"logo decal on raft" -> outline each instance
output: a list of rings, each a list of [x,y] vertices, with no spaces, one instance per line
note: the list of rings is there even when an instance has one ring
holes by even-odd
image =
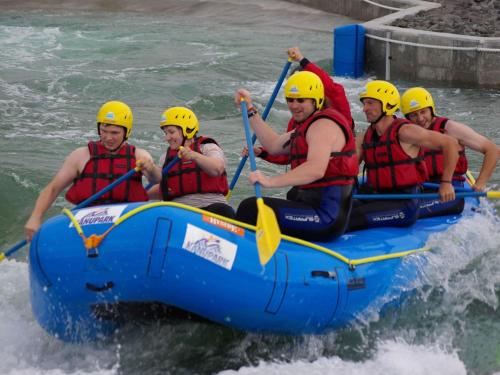
[[[77,212],[74,216],[75,218],[81,226],[99,224],[107,224],[116,222],[121,215],[123,211],[128,205],[114,205],[112,206],[102,206],[82,209]],[[73,227],[73,223],[69,223],[69,227]]]
[[[188,223],[187,226],[182,248],[198,256],[203,258],[228,270],[231,270],[237,253],[237,245],[200,228]]]
[[[220,228],[240,236],[244,236],[245,230],[242,228],[235,225],[214,217],[206,215],[202,215],[202,220],[207,223],[214,225]]]

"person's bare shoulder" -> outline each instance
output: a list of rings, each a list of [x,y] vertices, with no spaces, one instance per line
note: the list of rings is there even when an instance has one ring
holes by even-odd
[[[90,158],[90,154],[87,146],[83,146],[76,149],[69,154],[66,159],[63,165],[63,168],[67,168],[76,169],[78,173],[80,173]]]

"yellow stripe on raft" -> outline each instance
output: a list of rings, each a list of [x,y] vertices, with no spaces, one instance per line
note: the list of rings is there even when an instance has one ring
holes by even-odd
[[[335,251],[308,241],[282,234],[280,234],[281,239],[327,254],[337,259],[353,268],[358,265],[405,257],[406,256],[431,250],[431,248],[426,246],[420,248],[407,250],[395,253],[356,259],[350,259]],[[119,225],[131,217],[141,212],[152,208],[161,207],[174,207],[198,213],[207,216],[213,217],[221,220],[255,232],[256,226],[245,223],[194,207],[179,203],[173,202],[153,202],[138,207],[128,212],[117,220],[106,232],[109,233],[111,229]],[[80,226],[74,217],[71,211],[65,208],[62,212],[67,215],[73,223],[77,231],[82,235],[83,233]]]

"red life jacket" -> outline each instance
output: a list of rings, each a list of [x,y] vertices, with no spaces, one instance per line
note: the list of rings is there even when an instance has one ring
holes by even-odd
[[[167,174],[162,177],[161,185],[162,196],[163,200],[168,201],[180,196],[197,193],[216,193],[226,195],[228,191],[227,175],[225,171],[221,175],[212,177],[208,174],[193,161],[182,161],[171,168]],[[196,137],[190,148],[196,152],[201,153],[201,145],[207,143],[213,143],[217,144],[213,139],[204,137]],[[177,155],[178,150],[173,150],[169,148],[167,154],[163,168]]]
[[[398,139],[398,133],[401,127],[411,123],[405,119],[395,118],[393,122],[383,135],[379,136],[375,129],[374,125],[369,126],[365,134],[363,142],[363,151],[368,184],[377,191],[402,189],[421,184],[427,180],[427,172],[422,151],[414,158],[408,155],[402,148]]]
[[[74,180],[73,184],[67,192],[65,197],[70,202],[74,204],[78,204],[104,188],[117,179],[125,174],[136,166],[135,152],[136,150],[135,146],[124,143],[116,154],[112,154],[104,147],[100,141],[96,142],[88,142],[90,158],[85,165],[81,174]],[[107,203],[130,202],[146,201],[149,199],[147,193],[142,184],[142,174],[136,173],[129,179],[124,181],[92,203],[94,205]]]
[[[429,175],[429,180],[440,180],[444,169],[444,162],[442,150],[435,150],[424,148],[423,151],[425,160]],[[459,152],[459,156],[453,176],[453,180],[464,181],[465,179],[464,175],[468,169],[468,163],[465,152],[465,149],[462,145],[462,148]],[[446,128],[447,118],[443,117],[435,117],[435,119],[428,130],[436,131],[445,134],[447,133]]]
[[[328,108],[323,110],[317,111],[302,123],[294,123],[292,127],[296,130],[291,134],[290,141],[290,151],[291,169],[295,168],[302,164],[306,161],[309,147],[306,140],[306,134],[311,124],[315,121],[322,118],[327,118],[335,122],[342,130],[346,140],[346,144],[340,152],[331,152],[330,159],[324,176],[320,179],[308,184],[299,186],[299,188],[305,189],[335,185],[353,185],[358,173],[358,161],[354,137],[350,125],[342,114],[332,108]]]

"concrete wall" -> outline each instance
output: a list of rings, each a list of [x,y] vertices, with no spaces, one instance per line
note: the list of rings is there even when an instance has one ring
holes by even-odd
[[[473,47],[475,50],[464,50],[438,49],[421,46],[414,46],[395,43],[390,43],[390,79],[403,79],[421,83],[430,82],[456,86],[469,87],[500,88],[500,38],[485,38],[394,27],[389,25],[398,18],[439,7],[438,3],[414,0],[374,0],[372,1],[386,6],[403,9],[398,11],[378,7],[362,0],[287,0],[292,2],[310,6],[333,13],[344,15],[364,21],[367,35],[365,46],[365,71],[380,78],[386,78],[386,41],[372,39],[370,35],[394,40],[435,46],[454,47]],[[493,49],[498,51],[487,51],[483,49]]]
[[[328,12],[344,15],[353,18],[364,21],[368,21],[377,18],[393,13],[395,11],[379,7],[370,6],[365,2],[361,0],[287,0],[287,1],[308,6]],[[400,8],[406,8],[410,6],[407,2],[396,0],[381,0],[385,6]],[[379,0],[374,0],[375,2],[379,2]]]

